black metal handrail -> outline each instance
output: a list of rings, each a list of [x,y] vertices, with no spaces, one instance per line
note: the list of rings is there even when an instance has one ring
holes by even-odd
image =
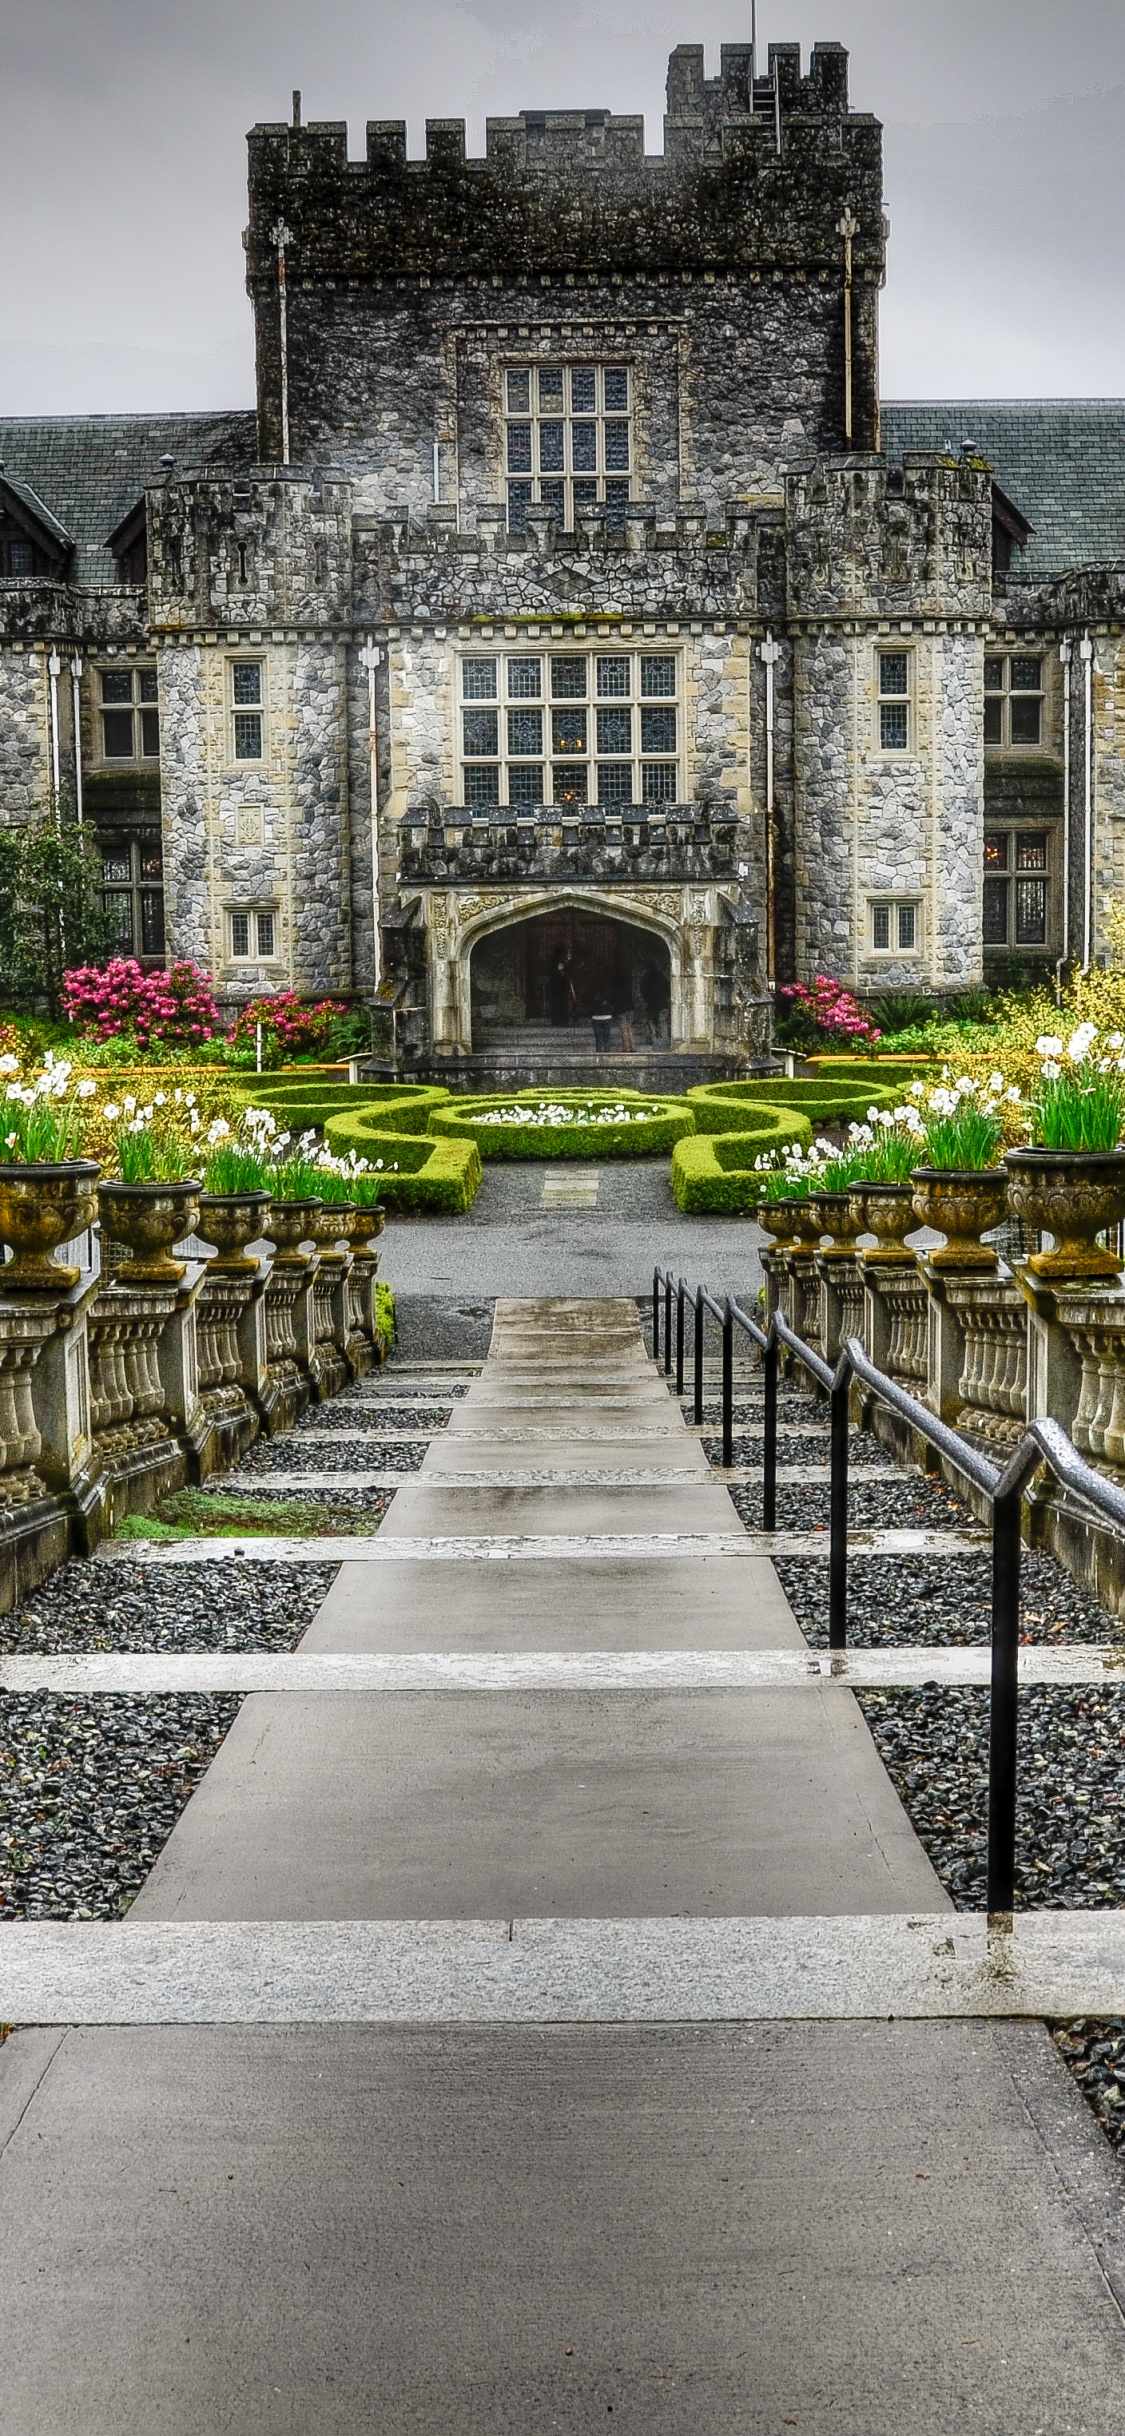
[[[733,1448],[733,1328],[738,1323],[761,1356],[764,1375],[763,1440],[763,1532],[776,1530],[777,1400],[780,1357],[783,1348],[807,1370],[829,1397],[830,1423],[829,1650],[840,1651],[847,1647],[849,1402],[851,1383],[856,1379],[956,1468],[989,1503],[992,1516],[992,1572],[987,1904],[990,1917],[1011,1915],[1014,1906],[1017,1778],[1018,1676],[1022,1498],[1036,1471],[1045,1465],[1059,1484],[1125,1535],[1125,1493],[1088,1466],[1060,1425],[1047,1417],[1030,1422],[1002,1471],[872,1362],[859,1338],[846,1338],[834,1369],[775,1312],[765,1329],[727,1295],[721,1304],[702,1286],[692,1299],[683,1280],[656,1269],[653,1286],[654,1356],[660,1360],[660,1298],[665,1294],[667,1371],[673,1295],[677,1302],[677,1391],[682,1394],[684,1302],[693,1299],[695,1314],[694,1416],[697,1427],[703,1422],[703,1312],[709,1309],[723,1324],[722,1409],[723,1465],[730,1468]]]

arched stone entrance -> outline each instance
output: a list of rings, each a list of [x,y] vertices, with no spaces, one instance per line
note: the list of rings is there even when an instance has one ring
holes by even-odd
[[[671,955],[661,935],[647,927],[573,904],[562,904],[484,934],[472,948],[469,970],[473,1052],[525,1046],[593,1044],[625,1052],[669,1041],[672,991]]]

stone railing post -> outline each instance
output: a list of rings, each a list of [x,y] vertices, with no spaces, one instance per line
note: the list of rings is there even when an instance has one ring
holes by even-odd
[[[1025,1267],[1017,1275],[1027,1306],[1028,1344],[1028,1418],[1054,1417],[1074,1438],[1082,1453],[1093,1451],[1082,1435],[1095,1421],[1104,1401],[1106,1331],[1110,1337],[1125,1315],[1125,1299],[1118,1285],[1050,1284]]]
[[[826,1362],[835,1363],[845,1337],[862,1335],[864,1315],[864,1280],[860,1256],[852,1245],[826,1248],[815,1255],[815,1266],[819,1282],[819,1309],[818,1318],[820,1347]]]
[[[926,1395],[928,1379],[928,1304],[926,1284],[913,1253],[873,1247],[860,1253],[860,1261],[865,1291],[862,1336],[871,1361],[915,1395]]]
[[[32,1406],[40,1445],[35,1467],[51,1490],[74,1490],[86,1502],[91,1502],[90,1476],[94,1457],[88,1328],[90,1307],[99,1291],[100,1279],[95,1275],[56,1295],[48,1289],[12,1295],[5,1299],[5,1314],[19,1320],[24,1341],[39,1340],[40,1350],[30,1376]]]

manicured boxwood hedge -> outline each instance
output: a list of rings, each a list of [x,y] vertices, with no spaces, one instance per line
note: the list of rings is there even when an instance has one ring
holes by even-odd
[[[805,1078],[770,1078],[741,1082],[722,1082],[691,1087],[687,1096],[694,1113],[698,1133],[722,1134],[741,1130],[754,1109],[761,1104],[799,1108],[813,1126],[843,1121],[862,1121],[869,1106],[884,1107],[894,1105],[897,1094],[884,1080],[861,1086],[851,1083]]]
[[[619,1093],[561,1089],[556,1094],[538,1089],[519,1094],[458,1097],[430,1113],[429,1128],[432,1135],[476,1142],[483,1158],[515,1160],[580,1158],[589,1161],[641,1156],[670,1149],[683,1135],[694,1133],[696,1121],[685,1099],[656,1098],[626,1090]],[[543,1106],[657,1110],[619,1123],[538,1125],[490,1124],[483,1120],[488,1109]]]
[[[383,1165],[379,1180],[380,1198],[389,1212],[438,1212],[461,1214],[471,1206],[481,1183],[481,1160],[474,1141],[436,1140],[427,1136],[393,1134],[385,1129],[379,1109],[351,1109],[329,1116],[325,1128],[327,1144],[338,1157],[353,1151],[374,1166]]]
[[[919,1056],[858,1059],[818,1057],[808,1061],[815,1066],[817,1079],[829,1084],[851,1084],[864,1085],[868,1082],[899,1094],[916,1075],[939,1077],[942,1061]]]
[[[674,1200],[683,1212],[699,1214],[753,1210],[761,1197],[761,1177],[754,1160],[795,1140],[805,1146],[812,1135],[808,1117],[797,1109],[771,1108],[763,1104],[757,1109],[754,1128],[735,1135],[700,1135],[678,1142],[673,1152],[671,1178]]]
[[[445,1087],[397,1083],[348,1085],[334,1076],[322,1082],[257,1075],[242,1084],[246,1103],[265,1107],[295,1132],[310,1127],[322,1128],[331,1115],[364,1107],[374,1109],[383,1128],[398,1134],[424,1134],[431,1110],[450,1098]]]

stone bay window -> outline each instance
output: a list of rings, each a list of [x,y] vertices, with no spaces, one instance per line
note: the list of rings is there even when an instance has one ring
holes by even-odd
[[[1055,918],[1053,901],[1060,842],[1057,828],[1003,827],[985,831],[983,902],[983,941],[985,950],[1009,949],[1047,952],[1055,943]]]
[[[465,656],[461,662],[460,734],[464,805],[480,812],[503,806],[518,812],[549,803],[561,807],[591,804],[605,809],[673,803],[681,797],[681,746],[680,667],[676,653],[608,648],[601,652],[558,651]]]

